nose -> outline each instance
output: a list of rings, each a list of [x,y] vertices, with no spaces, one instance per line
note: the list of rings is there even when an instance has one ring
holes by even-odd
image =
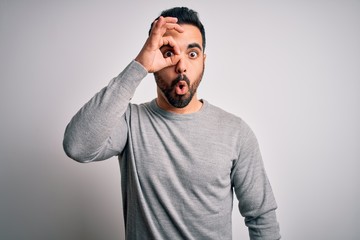
[[[186,65],[186,60],[182,57],[178,62],[176,66],[176,71],[179,75],[180,74],[186,73],[187,66]]]

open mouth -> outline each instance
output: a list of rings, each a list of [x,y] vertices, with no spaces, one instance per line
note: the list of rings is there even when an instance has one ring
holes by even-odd
[[[179,81],[175,86],[175,90],[176,94],[181,95],[183,95],[187,93],[189,89],[188,86],[187,82],[183,80]]]

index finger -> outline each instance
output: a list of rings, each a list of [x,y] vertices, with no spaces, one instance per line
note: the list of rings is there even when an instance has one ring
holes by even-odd
[[[178,21],[179,20],[175,17],[166,17],[160,16],[158,19],[158,20],[163,19],[166,21],[164,22],[171,23],[177,23]]]
[[[160,16],[158,19],[153,22],[153,26],[152,27],[151,32],[156,32],[161,34],[162,35],[168,30],[175,30],[181,33],[185,31],[184,30],[181,26],[182,25],[177,24],[178,19],[174,17],[166,17]]]
[[[174,17],[165,17],[161,16],[160,15],[159,20],[160,18],[165,20],[165,23],[167,30],[175,30],[179,32],[184,32],[184,30],[180,24],[178,24],[178,18]]]

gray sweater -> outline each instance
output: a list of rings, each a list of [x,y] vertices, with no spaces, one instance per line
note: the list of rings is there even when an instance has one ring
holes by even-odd
[[[80,162],[88,162],[106,159],[118,155],[121,169],[122,192],[126,233],[126,239],[192,239],[196,240],[207,239],[232,239],[231,218],[234,191],[238,200],[240,213],[245,217],[245,224],[249,229],[250,239],[272,240],[280,238],[279,227],[275,214],[276,204],[270,185],[265,172],[256,138],[247,124],[239,118],[216,107],[203,100],[203,105],[200,111],[190,114],[177,114],[164,111],[158,107],[155,100],[139,105],[131,104],[130,100],[140,82],[148,73],[137,61],[132,61],[122,73],[113,80],[78,111],[66,128],[63,145],[68,156]]]

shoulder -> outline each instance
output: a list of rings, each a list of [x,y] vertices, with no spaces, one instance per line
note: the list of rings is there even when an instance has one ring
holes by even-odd
[[[126,118],[129,119],[133,118],[137,118],[141,116],[147,116],[150,108],[150,104],[149,102],[141,103],[132,103],[130,102],[126,110]]]
[[[238,127],[245,128],[250,128],[249,126],[241,117],[227,111],[219,107],[214,105],[207,102],[208,108],[207,110],[209,115],[211,116],[222,123],[222,125],[228,125],[229,127],[233,127],[240,128]]]
[[[242,152],[242,155],[246,155],[247,153],[251,153],[259,151],[259,143],[256,135],[254,131],[249,124],[240,117],[224,110],[216,106],[210,105],[214,112],[217,112],[218,116],[222,119],[222,129],[226,135],[230,137],[235,141],[239,151]]]

